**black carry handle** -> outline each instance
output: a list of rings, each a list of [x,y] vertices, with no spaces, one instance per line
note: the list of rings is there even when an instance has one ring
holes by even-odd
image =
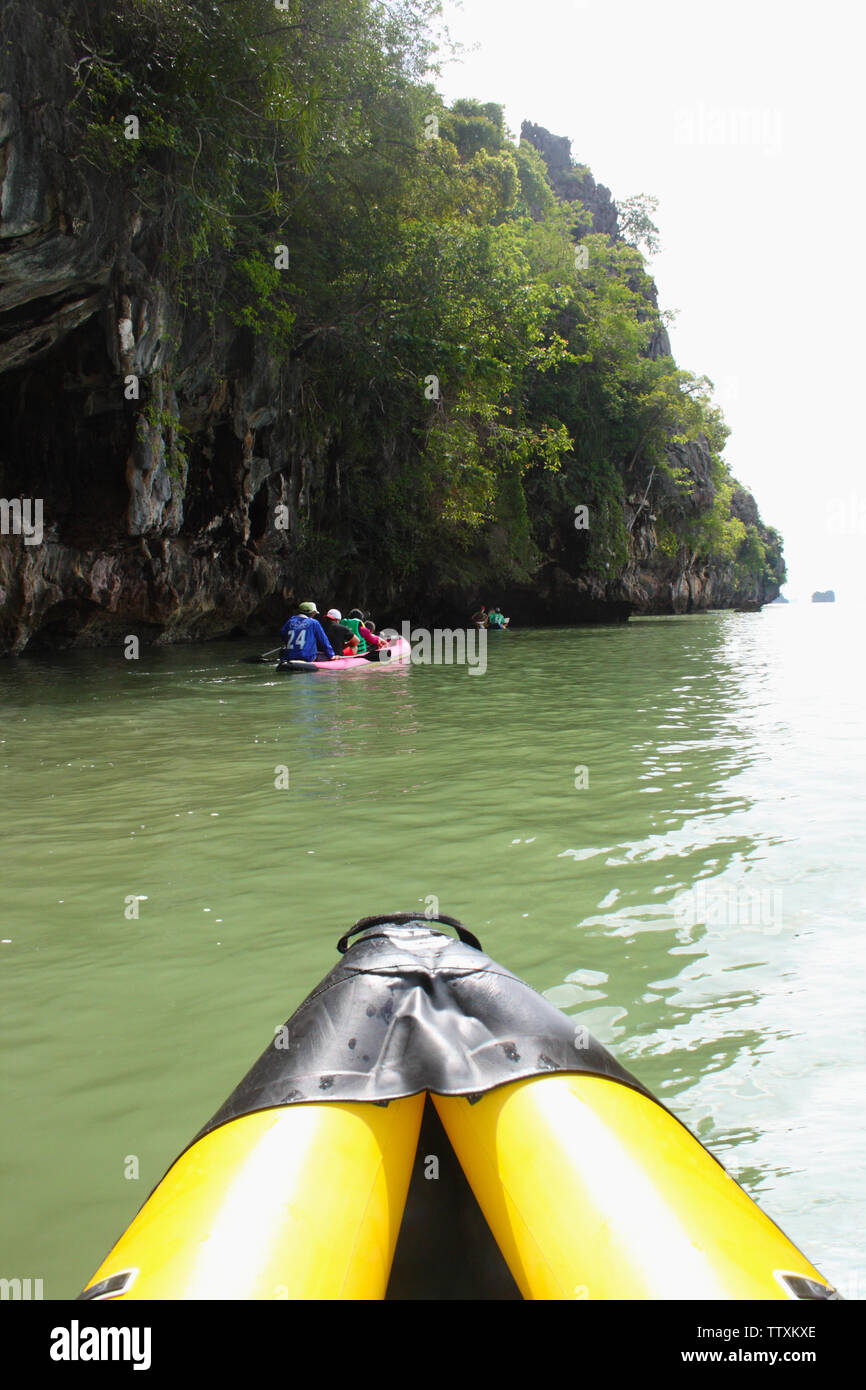
[[[457,919],[440,913],[434,919],[429,919],[418,913],[393,913],[389,914],[365,917],[359,920],[337,943],[337,950],[342,954],[346,952],[351,937],[374,926],[386,924],[395,926],[444,924],[455,928],[460,941],[480,951],[483,949],[478,938]]]

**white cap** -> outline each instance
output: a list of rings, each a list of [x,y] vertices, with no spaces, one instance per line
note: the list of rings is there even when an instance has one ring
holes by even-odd
[[[335,608],[330,608],[325,616],[329,619],[334,619],[341,622],[342,617],[341,612]]]

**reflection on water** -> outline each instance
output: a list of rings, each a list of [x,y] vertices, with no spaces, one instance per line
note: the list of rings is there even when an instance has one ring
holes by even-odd
[[[621,628],[509,633],[490,653],[483,679],[451,666],[276,678],[270,667],[241,665],[236,645],[154,650],[135,663],[105,652],[0,664],[3,879],[0,1036],[12,1081],[11,1119],[0,1144],[9,1190],[22,1194],[2,1212],[3,1268],[44,1277],[48,1296],[66,1296],[82,1283],[177,1152],[235,1084],[273,1030],[333,963],[336,936],[361,914],[439,904],[478,931],[486,949],[594,1031],[694,1129],[828,1276],[855,1293],[852,1232],[863,1228],[858,1107],[864,1071],[863,956],[862,664],[845,609],[786,607],[758,614],[646,620]],[[138,1155],[141,1180],[124,1179],[127,1155]]]

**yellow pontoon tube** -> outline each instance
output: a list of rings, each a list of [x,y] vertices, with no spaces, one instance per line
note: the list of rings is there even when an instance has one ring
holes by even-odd
[[[459,941],[411,913],[364,919],[338,943],[344,958],[289,1020],[236,1090],[167,1173],[80,1296],[85,1299],[347,1299],[418,1298],[635,1299],[832,1299],[839,1295],[689,1131],[581,1027],[484,954],[474,936],[451,918],[437,920],[458,929]]]

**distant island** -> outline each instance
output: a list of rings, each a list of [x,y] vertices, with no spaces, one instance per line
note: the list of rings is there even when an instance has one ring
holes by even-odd
[[[835,593],[832,589],[825,591],[815,591],[812,595],[812,603],[831,603],[835,602]]]

